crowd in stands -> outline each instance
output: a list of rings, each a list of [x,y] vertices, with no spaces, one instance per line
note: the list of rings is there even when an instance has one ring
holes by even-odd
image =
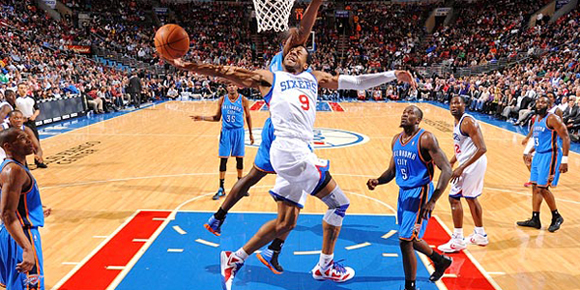
[[[544,5],[546,1],[535,1],[533,5],[521,0],[504,0],[500,1],[482,0],[474,3],[459,4],[459,19],[451,26],[443,26],[435,32],[433,42],[422,48],[419,41],[425,32],[421,25],[436,5],[430,4],[422,5],[348,4],[346,8],[352,12],[350,33],[339,30],[325,18],[334,12],[334,3],[325,3],[319,12],[319,19],[315,26],[317,46],[312,65],[314,69],[343,74],[356,74],[437,63],[448,61],[457,67],[479,65],[524,51],[530,52],[530,58],[508,68],[483,75],[459,78],[449,75],[428,77],[416,75],[421,79],[419,90],[412,90],[405,84],[395,83],[367,91],[341,92],[322,90],[321,99],[428,100],[447,102],[452,95],[464,95],[471,110],[487,113],[519,125],[526,124],[535,100],[538,96],[552,93],[565,112],[572,133],[578,134],[578,111],[573,103],[580,92],[579,73],[579,11],[575,10],[551,25],[542,20],[532,29],[525,28],[529,15]],[[95,0],[91,1],[62,1],[75,12],[73,19],[66,17],[57,22],[39,10],[31,1],[4,0],[0,20],[0,56],[1,60],[0,93],[24,80],[38,99],[57,98],[77,93],[86,95],[90,107],[97,112],[124,107],[129,100],[127,89],[129,75],[73,53],[67,47],[72,44],[104,47],[147,62],[161,64],[151,44],[155,29],[150,14],[145,12],[150,6],[132,1]],[[183,25],[190,35],[191,47],[187,59],[216,64],[243,66],[251,69],[263,67],[280,50],[280,38],[273,34],[262,34],[261,55],[251,34],[248,3],[219,4],[199,3],[167,4],[174,13],[165,20]],[[226,91],[217,80],[180,71],[160,78],[142,71],[142,94],[144,99],[180,98],[191,99],[214,98],[224,95]],[[78,14],[89,12],[90,20],[81,28],[73,24]],[[345,34],[347,49],[343,55],[339,53],[341,34]],[[246,89],[241,92],[251,97],[257,95],[256,91]],[[537,57],[540,51],[547,54]]]

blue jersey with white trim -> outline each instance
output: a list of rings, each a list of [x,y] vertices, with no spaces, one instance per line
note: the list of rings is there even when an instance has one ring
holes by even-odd
[[[553,151],[554,152],[558,150],[560,144],[557,132],[547,126],[547,120],[551,113],[548,113],[545,117],[540,120],[535,120],[533,127],[533,131],[534,143],[536,152],[540,153],[544,153]]]
[[[425,162],[421,155],[420,148],[420,138],[425,131],[421,128],[409,141],[404,144],[401,141],[401,136],[398,137],[393,148],[393,156],[396,168],[396,183],[400,188],[407,189],[420,187],[431,182],[433,173],[433,166],[431,161]]]
[[[17,208],[16,214],[20,222],[23,227],[40,227],[44,226],[44,214],[38,186],[36,181],[27,167],[16,161],[8,158],[6,158],[1,165],[1,170],[10,163],[14,163],[23,168],[30,178],[31,184],[29,189],[21,194]],[[0,187],[0,195],[2,194],[2,190]]]
[[[233,129],[242,128],[244,125],[243,113],[244,114],[242,102],[242,95],[238,95],[238,98],[233,102],[229,99],[228,95],[224,96],[224,100],[221,108],[222,112],[222,129]]]

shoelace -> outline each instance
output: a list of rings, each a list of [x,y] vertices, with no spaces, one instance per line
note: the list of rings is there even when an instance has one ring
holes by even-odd
[[[339,263],[345,260],[343,258],[342,260],[336,261],[333,263],[333,268],[338,271],[338,272],[342,274],[346,273],[346,270],[344,266]]]

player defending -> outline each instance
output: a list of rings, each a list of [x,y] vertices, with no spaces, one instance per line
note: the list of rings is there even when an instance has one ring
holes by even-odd
[[[216,200],[225,195],[224,183],[227,167],[226,167],[228,158],[232,156],[236,158],[236,164],[238,180],[242,178],[243,172],[243,158],[245,154],[245,147],[244,114],[248,125],[249,135],[251,144],[255,143],[252,131],[252,122],[249,107],[249,102],[247,98],[238,93],[238,87],[232,83],[227,84],[227,95],[219,99],[218,104],[218,109],[215,115],[211,116],[192,116],[193,121],[204,121],[217,122],[222,120],[222,129],[220,134],[219,151],[220,165],[219,169],[220,181],[220,187],[212,199]]]
[[[429,219],[437,201],[444,191],[451,177],[451,167],[444,152],[440,149],[437,140],[433,134],[418,127],[424,114],[417,106],[409,106],[404,110],[401,120],[402,133],[396,134],[392,140],[392,147],[393,155],[388,168],[378,179],[369,179],[367,185],[370,190],[374,190],[379,185],[386,184],[396,177],[396,183],[400,188],[398,202],[399,237],[405,275],[405,290],[415,290],[417,263],[414,249],[424,254],[431,259],[434,264],[435,270],[428,280],[435,282],[440,279],[452,262],[451,258],[437,253],[422,239]],[[433,174],[433,163],[442,171],[436,189],[433,190],[432,178]]]
[[[465,113],[465,104],[463,98],[459,96],[455,96],[451,99],[450,106],[451,113],[455,119],[455,126],[453,134],[454,148],[455,153],[450,162],[452,167],[457,161],[460,165],[454,170],[451,178],[452,186],[449,196],[449,200],[451,207],[454,226],[454,232],[450,241],[438,247],[440,251],[451,253],[466,249],[468,243],[483,246],[488,245],[488,237],[483,228],[482,213],[482,208],[478,200],[482,192],[487,164],[487,159],[485,155],[487,151],[481,130],[477,121],[471,116]],[[469,206],[475,226],[474,233],[468,236],[466,241],[463,235],[463,210],[461,200],[463,196]]]
[[[270,161],[270,146],[275,138],[272,123],[269,117],[264,124],[261,135],[261,142],[252,168],[249,173],[237,182],[226,197],[219,209],[212,215],[204,226],[208,230],[217,236],[221,236],[221,226],[224,222],[228,211],[244,196],[247,195],[248,189],[257,183],[268,174],[275,174],[275,173]],[[322,3],[322,0],[313,0],[309,5],[305,12],[298,28],[291,28],[284,42],[284,46],[282,51],[275,55],[270,63],[269,68],[271,72],[283,71],[282,65],[284,57],[292,47],[305,44],[309,37],[315,22],[318,11]],[[278,263],[278,258],[287,235],[284,235],[273,240],[268,249],[258,254],[258,258],[270,268],[275,274],[279,274],[283,273],[283,267]]]
[[[313,127],[316,110],[317,92],[319,86],[330,89],[368,89],[398,79],[416,85],[410,73],[403,71],[394,71],[356,76],[335,76],[319,71],[307,72],[310,61],[309,53],[304,46],[296,46],[291,49],[284,58],[284,72],[273,72],[266,70],[253,71],[237,67],[220,66],[208,64],[184,63],[180,60],[170,61],[177,67],[200,74],[223,78],[242,86],[258,88],[269,105],[275,137],[270,150],[271,162],[274,170],[278,175],[274,189],[270,191],[278,205],[278,218],[266,223],[250,241],[236,252],[222,252],[222,274],[225,289],[230,289],[235,275],[249,255],[276,238],[285,235],[293,229],[308,194],[316,196],[328,205],[328,210],[323,219],[323,241],[322,252],[319,262],[312,271],[313,278],[320,280],[328,279],[339,282],[351,279],[355,271],[333,261],[334,246],[342,225],[343,218],[350,201],[327,172],[329,164],[327,160],[318,160],[308,144],[313,140]]]
[[[10,128],[0,133],[0,145],[5,151],[8,157],[2,162],[0,175],[1,199],[0,206],[2,222],[0,226],[0,274],[8,289],[14,290],[35,289],[44,290],[44,279],[41,241],[38,228],[44,226],[44,214],[37,183],[26,166],[26,156],[33,153],[33,145],[29,137],[24,131],[14,128]]]
[[[557,209],[555,198],[549,188],[557,186],[560,173],[566,173],[568,170],[568,156],[570,145],[570,140],[567,129],[560,118],[554,114],[548,112],[550,101],[548,97],[543,96],[538,99],[536,106],[536,120],[533,127],[534,149],[536,153],[533,158],[532,163],[530,181],[533,185],[532,209],[533,210],[531,219],[517,222],[517,226],[532,227],[537,229],[541,229],[540,214],[541,202],[545,199],[552,213],[552,220],[548,230],[553,233],[559,229],[564,220]],[[559,136],[562,140],[557,140]]]

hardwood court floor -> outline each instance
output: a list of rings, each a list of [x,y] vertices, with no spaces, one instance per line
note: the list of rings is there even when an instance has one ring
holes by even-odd
[[[42,230],[47,290],[51,288],[75,266],[69,263],[79,262],[100,244],[103,236],[108,236],[138,209],[172,209],[195,196],[208,195],[182,207],[188,209],[214,211],[219,203],[209,199],[218,186],[218,167],[217,148],[220,123],[194,122],[187,117],[192,114],[214,114],[216,102],[169,102],[43,140],[44,152],[50,161],[49,169],[32,171],[40,184],[44,204],[53,207],[53,213]],[[470,248],[472,254],[492,276],[503,289],[580,289],[580,277],[576,254],[580,249],[580,209],[577,186],[580,175],[580,157],[573,152],[570,158],[570,172],[562,176],[560,186],[554,190],[560,211],[567,220],[559,232],[551,234],[545,230],[519,229],[514,221],[529,217],[531,209],[529,190],[522,187],[529,175],[521,160],[522,136],[482,123],[482,128],[488,148],[488,168],[482,201],[486,229],[490,237],[490,246]],[[378,176],[385,170],[391,154],[390,143],[393,135],[399,132],[400,115],[406,105],[401,103],[343,103],[346,112],[318,113],[316,127],[341,129],[364,134],[371,140],[364,144],[345,148],[316,150],[319,157],[331,159],[331,172],[351,200],[350,213],[393,213],[397,198],[397,188],[394,182],[373,192],[367,190],[365,184],[368,178]],[[452,118],[448,111],[428,104],[418,104],[425,112],[424,128],[434,133],[449,158],[452,153]],[[275,204],[266,192],[274,182],[274,176],[269,176],[251,190],[251,196],[242,200],[235,210],[244,211],[275,211]],[[444,194],[439,201],[435,213],[452,229],[450,207]],[[303,211],[321,213],[326,210],[321,202],[310,197]],[[235,162],[232,158],[228,164],[226,188],[230,189],[235,180]],[[254,127],[261,127],[268,112],[252,112]],[[251,168],[256,149],[247,147],[245,171]],[[468,209],[465,209],[465,231],[468,235],[473,228]],[[545,204],[541,212],[545,229],[549,223],[549,212]]]

